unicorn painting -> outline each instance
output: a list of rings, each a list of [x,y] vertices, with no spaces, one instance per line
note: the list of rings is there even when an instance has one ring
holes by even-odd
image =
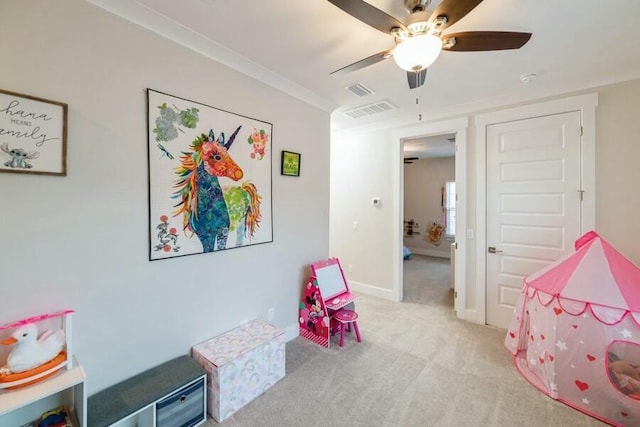
[[[189,147],[190,151],[182,152],[179,165],[174,171],[178,177],[175,182],[173,198],[179,200],[174,206],[174,217],[182,216],[182,227],[185,234],[190,237],[195,234],[200,241],[204,252],[226,249],[229,232],[235,232],[236,247],[245,244],[245,238],[251,239],[255,234],[260,224],[261,216],[260,208],[261,198],[255,185],[251,181],[246,181],[239,185],[220,186],[219,178],[227,178],[238,183],[244,176],[243,170],[231,157],[229,150],[242,126],[239,126],[225,142],[225,135],[222,131],[216,139],[212,129],[208,135],[202,134],[195,139]]]
[[[149,193],[149,260],[158,260],[204,253],[212,253],[228,249],[273,242],[272,198],[273,124],[153,90],[148,88],[147,114]]]

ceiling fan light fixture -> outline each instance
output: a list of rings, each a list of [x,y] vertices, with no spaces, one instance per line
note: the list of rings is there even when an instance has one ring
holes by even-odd
[[[393,53],[394,60],[399,67],[407,71],[414,71],[418,72],[430,66],[438,57],[442,49],[442,42],[440,38],[431,34],[422,34],[409,37],[397,45]]]

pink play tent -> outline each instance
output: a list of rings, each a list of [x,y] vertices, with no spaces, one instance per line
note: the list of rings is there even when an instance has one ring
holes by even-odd
[[[575,251],[525,279],[523,290],[505,339],[505,345],[514,355],[514,362],[519,371],[530,383],[549,396],[612,425],[626,426],[640,425],[640,269],[627,259],[596,233],[591,230],[575,242]]]

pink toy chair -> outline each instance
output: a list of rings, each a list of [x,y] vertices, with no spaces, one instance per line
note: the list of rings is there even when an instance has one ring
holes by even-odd
[[[343,309],[340,309],[334,313],[333,318],[335,325],[333,332],[334,335],[339,327],[340,331],[340,339],[339,343],[340,347],[343,347],[344,341],[345,328],[350,332],[352,324],[356,335],[357,342],[361,342],[361,339],[357,323],[358,314],[355,311]]]

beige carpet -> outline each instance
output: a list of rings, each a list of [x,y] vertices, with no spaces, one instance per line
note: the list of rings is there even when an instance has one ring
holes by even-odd
[[[345,337],[345,347],[339,348],[336,336],[328,350],[299,337],[287,344],[287,376],[272,388],[222,423],[223,426],[295,426],[306,427],[355,426],[439,426],[599,426],[603,424],[544,395],[528,384],[516,371],[510,355],[503,346],[504,331],[460,321],[455,317],[448,275],[448,260],[413,255],[413,260],[405,261],[405,299],[412,302],[396,303],[363,295],[356,303],[363,342],[357,344],[352,336]],[[218,425],[210,419],[208,425]]]
[[[450,260],[446,258],[423,256],[413,254],[410,259],[403,262],[403,302],[422,304],[447,309],[454,309],[453,292],[450,288]]]

